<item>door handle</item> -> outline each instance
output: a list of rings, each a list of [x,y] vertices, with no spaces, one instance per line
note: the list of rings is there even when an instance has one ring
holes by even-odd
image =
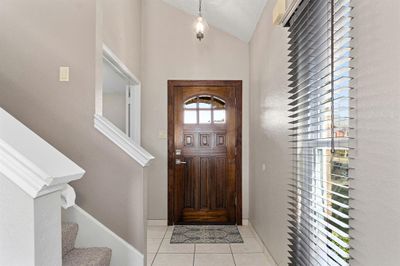
[[[179,159],[176,159],[176,164],[178,165],[182,164],[186,164],[186,162]]]

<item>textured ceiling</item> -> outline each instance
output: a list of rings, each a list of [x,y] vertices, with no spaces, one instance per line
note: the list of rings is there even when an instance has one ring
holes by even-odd
[[[250,40],[255,29],[258,21],[262,13],[267,0],[203,0],[202,8],[203,10],[203,17],[205,18],[209,25],[231,34],[242,40],[247,42]],[[198,11],[198,0],[162,0],[165,2],[192,15],[197,15]]]

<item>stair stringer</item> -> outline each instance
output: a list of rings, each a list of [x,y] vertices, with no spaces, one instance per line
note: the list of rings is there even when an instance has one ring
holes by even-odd
[[[107,247],[112,249],[112,257],[110,266],[144,266],[144,255],[127,242],[113,232],[88,213],[75,204],[74,206],[62,211],[62,222],[71,222],[79,224],[79,230],[75,246],[78,247]]]

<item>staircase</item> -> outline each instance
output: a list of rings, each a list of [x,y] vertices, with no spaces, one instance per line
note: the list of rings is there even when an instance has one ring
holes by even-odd
[[[78,224],[74,223],[62,223],[62,266],[109,266],[110,264],[112,252],[111,249],[103,247],[81,248],[75,248],[75,243],[77,236],[79,228]]]
[[[0,107],[0,265],[15,266],[144,266],[144,255],[88,213],[75,204],[76,191],[67,183],[79,179],[84,175],[85,171]]]

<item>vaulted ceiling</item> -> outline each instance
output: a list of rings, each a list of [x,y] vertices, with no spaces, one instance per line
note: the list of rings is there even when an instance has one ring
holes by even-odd
[[[203,15],[210,26],[217,28],[233,35],[242,40],[247,42],[250,40],[255,29],[258,21],[262,13],[267,0],[203,0],[202,8],[203,10]],[[194,16],[198,14],[198,10],[199,0],[162,0],[165,2]]]

